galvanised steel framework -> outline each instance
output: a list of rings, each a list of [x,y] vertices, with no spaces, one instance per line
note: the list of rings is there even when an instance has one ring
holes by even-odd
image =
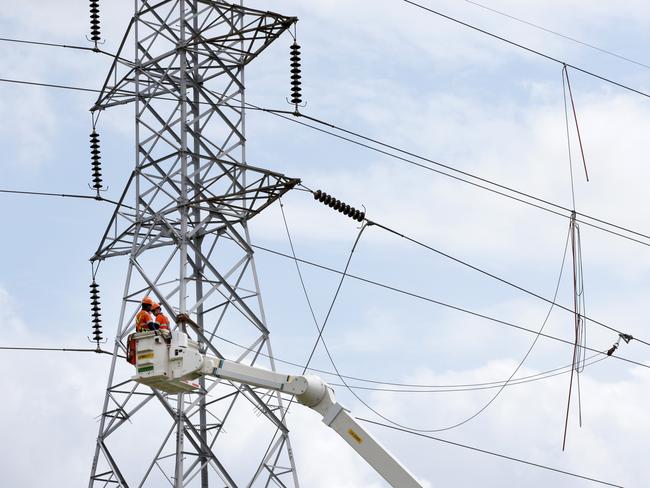
[[[295,22],[295,18],[212,0],[136,0],[133,18],[93,111],[98,112],[116,105],[135,103],[136,165],[92,262],[119,256],[128,257],[128,268],[114,350],[91,473],[89,486],[227,486],[298,486],[282,398],[214,379],[202,379],[200,391],[169,396],[130,381],[133,367],[121,359],[142,297],[147,294],[161,302],[168,315],[189,314],[194,323],[181,326],[210,353],[221,357],[230,340],[251,345],[237,360],[274,368],[273,356],[256,273],[247,222],[297,184],[298,180],[247,164],[245,151],[244,68]],[[129,39],[136,41],[133,59],[128,61]]]

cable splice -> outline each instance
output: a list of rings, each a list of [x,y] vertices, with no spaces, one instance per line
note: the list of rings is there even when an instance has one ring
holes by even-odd
[[[313,193],[315,199],[335,210],[340,212],[356,221],[362,222],[365,218],[365,212],[357,209],[347,204],[320,190]]]
[[[99,193],[102,188],[101,158],[99,134],[94,129],[90,135],[91,162],[92,170],[92,180],[93,184],[92,186],[97,192],[98,197]]]
[[[91,35],[90,40],[94,42],[96,47],[101,39],[100,23],[99,8],[99,0],[90,0],[90,31]]]
[[[298,113],[298,107],[302,102],[302,97],[301,93],[302,89],[301,72],[301,61],[300,46],[294,41],[290,48],[291,74],[291,103],[295,105],[295,112]]]
[[[99,345],[103,340],[102,334],[101,315],[101,309],[99,297],[99,286],[94,279],[90,286],[91,306],[92,316],[93,327],[92,325],[93,333],[93,339],[91,339],[97,343],[98,350],[99,349]]]

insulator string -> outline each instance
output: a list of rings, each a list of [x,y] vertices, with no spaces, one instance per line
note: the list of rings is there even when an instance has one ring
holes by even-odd
[[[99,135],[93,127],[93,129],[90,138],[91,165],[92,173],[92,186],[96,191],[98,197],[100,192],[103,188],[102,183],[101,158],[100,141]]]
[[[335,210],[357,221],[362,222],[365,218],[365,212],[359,210],[343,202],[320,190],[313,193],[315,199]]]
[[[291,102],[295,107],[295,113],[299,112],[298,108],[302,102],[301,58],[300,47],[295,41],[290,47],[291,75]]]
[[[92,340],[96,342],[98,347],[103,340],[101,318],[101,308],[99,292],[99,286],[94,279],[93,280],[90,286],[91,308],[93,338]]]
[[[99,0],[90,0],[90,31],[91,35],[90,40],[94,42],[96,48],[101,38],[100,17],[99,4]]]

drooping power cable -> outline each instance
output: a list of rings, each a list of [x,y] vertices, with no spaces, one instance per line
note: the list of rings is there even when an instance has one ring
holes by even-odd
[[[351,273],[347,273],[347,277],[359,281],[397,293],[463,313],[491,322],[509,327],[533,334],[537,334],[538,331],[510,322],[464,308],[396,287],[360,276]],[[319,269],[341,275],[343,272],[334,268],[301,258],[295,258],[300,262]],[[251,247],[268,253],[288,259],[293,259],[291,255],[259,245],[252,244]],[[541,337],[559,342],[573,347],[574,342],[555,336],[544,333],[541,333]],[[613,355],[614,358],[641,367],[650,369],[650,365],[617,355]],[[585,347],[585,350],[601,355],[607,355],[602,351],[589,347]]]

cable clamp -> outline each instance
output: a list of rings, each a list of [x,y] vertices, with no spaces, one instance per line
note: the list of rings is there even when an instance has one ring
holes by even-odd
[[[624,333],[619,333],[619,337],[625,341],[627,343],[634,339],[632,335]]]

